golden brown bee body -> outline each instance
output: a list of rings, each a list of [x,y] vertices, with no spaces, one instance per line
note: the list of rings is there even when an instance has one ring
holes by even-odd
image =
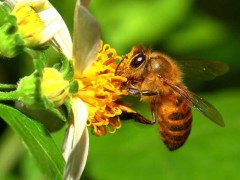
[[[188,137],[190,133],[192,121],[192,117],[191,108],[188,103],[187,100],[183,99],[180,95],[176,95],[174,92],[173,94],[166,96],[161,96],[159,97],[159,101],[157,101],[157,110],[159,114],[160,118],[157,118],[157,119],[159,126],[159,130],[163,141],[168,148],[170,150],[174,150],[178,148],[184,144]]]
[[[221,126],[225,126],[223,120],[219,112],[209,103],[195,94],[186,89],[182,82],[182,72],[178,65],[170,57],[158,52],[153,52],[141,46],[136,46],[132,48],[131,52],[124,57],[121,65],[117,68],[116,73],[127,78],[127,82],[123,84],[123,88],[127,88],[129,94],[136,95],[140,95],[142,101],[150,101],[150,107],[152,114],[153,121],[151,122],[140,115],[133,116],[134,119],[142,123],[152,124],[158,121],[161,138],[170,151],[177,149],[183,145],[187,139],[191,129],[192,119],[191,107],[193,106],[208,118]],[[221,75],[227,71],[227,66],[217,62],[211,63],[207,62],[208,68],[207,68],[198,64],[197,67],[202,69],[198,72],[214,71],[214,76]],[[222,70],[215,70],[209,66],[219,66]]]

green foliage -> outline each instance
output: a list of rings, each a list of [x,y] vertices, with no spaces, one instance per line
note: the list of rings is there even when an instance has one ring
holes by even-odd
[[[235,0],[224,7],[223,2],[215,0],[207,1],[181,0],[151,0],[147,1],[127,0],[118,1],[104,0],[91,0],[90,10],[100,23],[102,34],[102,39],[116,49],[119,55],[123,55],[128,52],[133,45],[140,44],[164,52],[177,59],[194,58],[208,60],[219,60],[229,65],[230,69],[226,75],[215,80],[203,83],[190,80],[190,89],[193,88],[197,91],[208,91],[204,94],[200,93],[204,98],[216,106],[223,115],[226,127],[221,128],[210,122],[198,112],[194,112],[192,131],[188,140],[182,148],[175,152],[169,152],[164,146],[159,137],[157,125],[149,126],[130,121],[124,122],[122,128],[113,135],[101,137],[90,136],[90,154],[82,180],[135,179],[162,179],[166,180],[177,179],[217,179],[221,180],[238,178],[239,174],[240,160],[239,154],[240,148],[239,142],[240,130],[239,116],[240,70],[240,58],[239,14],[236,10],[240,3]],[[33,175],[23,179],[35,179],[39,177],[36,166],[32,165],[32,159],[25,154],[22,158],[16,160],[15,168],[21,166],[19,173],[14,172],[14,168],[8,170],[8,178],[18,174],[18,180],[21,174],[27,173]],[[73,27],[73,11],[76,0],[51,0],[51,3],[55,6],[66,21],[69,28]],[[1,80],[7,81],[23,75],[17,71],[6,74],[7,65],[0,61]],[[135,108],[150,119],[149,107],[132,100]],[[17,66],[31,67],[31,62],[21,62]],[[37,130],[43,131],[42,126],[36,122],[24,117],[24,119],[41,127]],[[15,112],[19,115],[19,111],[9,113],[16,122],[22,123],[15,118]],[[57,136],[56,140],[60,147],[63,140]],[[46,143],[52,140],[49,136],[45,136]],[[4,106],[2,111],[8,112],[9,108]],[[24,59],[23,55],[16,60]],[[8,151],[10,157],[12,152]],[[6,137],[5,142],[9,140]]]
[[[12,58],[14,57],[23,51],[24,45],[24,41],[22,40],[17,32],[17,18],[14,16],[10,15],[5,18],[6,20],[4,24],[0,27],[0,36],[1,40],[0,49],[0,55],[3,56],[10,58]]]
[[[99,1],[93,1],[93,12],[99,20],[102,27],[104,28],[103,33],[104,37],[109,41],[112,46],[116,48],[121,52],[130,46],[141,43],[145,45],[149,44],[150,45],[157,40],[162,40],[165,36],[167,34],[178,24],[182,22],[186,16],[192,4],[192,0],[184,0],[180,1],[176,0],[165,0],[159,1],[155,0],[149,1],[120,1],[113,3],[109,0],[105,0],[105,4]],[[107,12],[104,16],[103,12]],[[109,6],[104,5],[109,3]]]
[[[5,19],[11,11],[11,9],[7,4],[3,3],[4,4],[0,6],[0,25],[2,25],[4,23]]]
[[[98,138],[94,136],[90,136],[90,153],[89,158],[83,179],[106,180],[136,179],[140,180],[151,179],[161,179],[168,180],[177,179],[181,180],[188,179],[217,179],[221,180],[237,178],[240,165],[240,160],[239,153],[240,147],[238,138],[240,135],[240,124],[239,120],[240,116],[238,112],[240,97],[239,95],[240,89],[232,89],[213,93],[201,94],[205,99],[217,106],[224,118],[226,127],[222,128],[208,120],[198,112],[194,110],[193,119],[192,131],[185,145],[177,151],[169,152],[160,139],[157,127],[157,125],[140,125],[135,122],[124,122],[122,128],[113,135],[108,135],[104,137]],[[144,104],[136,106],[141,110],[143,114],[150,118],[150,114],[147,114],[148,110]]]
[[[51,179],[63,179],[63,171],[65,162],[61,153],[51,136],[43,126],[42,124],[26,116],[17,110],[11,107],[1,104],[0,105],[0,117],[5,120],[21,138],[24,143],[37,161],[42,171]]]

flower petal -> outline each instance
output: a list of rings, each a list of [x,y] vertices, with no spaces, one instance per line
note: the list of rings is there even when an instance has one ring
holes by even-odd
[[[88,116],[88,112],[84,102],[78,98],[73,98],[72,107],[73,113],[73,117],[72,121],[71,121],[66,134],[63,149],[63,154],[66,161],[65,173],[64,174],[65,179],[79,179],[82,173],[86,163],[88,151],[89,142],[88,133],[86,125],[87,120]]]
[[[62,153],[65,160],[67,161],[67,159],[68,159],[72,149],[72,144],[74,136],[74,125],[72,122],[67,128],[66,132],[65,133],[64,141],[62,149]]]
[[[88,117],[88,112],[87,108],[85,104],[81,99],[77,98],[73,98],[72,107],[74,118],[74,135],[74,139],[73,144],[76,144],[79,140],[82,134],[84,129],[85,129]]]
[[[26,4],[31,3],[36,3],[40,2],[47,3],[46,5],[45,3],[46,8],[52,6],[48,1],[49,0],[5,0],[5,2],[11,6],[12,7],[13,7],[18,3]]]
[[[23,0],[21,0],[6,0],[5,2],[12,7],[13,7],[19,2]]]
[[[78,77],[82,74],[81,73],[91,66],[97,54],[100,42],[100,28],[98,23],[94,16],[93,17],[90,13],[81,3],[86,6],[87,5],[87,1],[82,1],[78,0],[75,9],[74,20],[74,24],[73,45],[73,58],[76,71],[75,72],[75,76]]]
[[[57,48],[61,48],[59,49],[65,54],[68,59],[71,59],[72,57],[72,40],[70,34],[66,25],[64,21],[56,9],[52,7],[44,11],[45,13],[43,14],[42,12],[40,15],[45,24],[51,24],[51,22],[56,21],[55,25],[58,24],[58,26],[61,26],[61,30],[57,33],[54,36],[53,40],[51,41],[53,45]]]
[[[64,179],[75,180],[80,179],[81,176],[86,164],[88,154],[89,144],[89,137],[87,127],[85,127],[84,131],[81,137],[81,138],[74,148],[73,148],[71,153],[66,164],[64,175]]]

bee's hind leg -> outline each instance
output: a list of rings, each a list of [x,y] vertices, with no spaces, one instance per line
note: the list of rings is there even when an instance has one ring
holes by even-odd
[[[120,119],[123,120],[128,120],[132,119],[137,122],[144,124],[151,124],[149,125],[155,124],[155,121],[151,121],[146,118],[140,114],[136,112],[136,113],[123,112],[120,116]]]

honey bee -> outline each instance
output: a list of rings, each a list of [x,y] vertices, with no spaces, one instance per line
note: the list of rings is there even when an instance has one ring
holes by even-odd
[[[141,100],[150,102],[150,107],[152,114],[152,121],[150,121],[138,113],[129,113],[127,118],[130,118],[141,123],[148,124],[153,124],[158,121],[160,134],[162,140],[170,151],[176,150],[184,144],[190,134],[192,122],[192,114],[191,107],[194,107],[210,120],[221,126],[224,126],[224,122],[222,116],[215,107],[202,98],[191,92],[184,86],[182,68],[192,71],[199,76],[202,74],[204,79],[212,79],[217,76],[224,74],[229,69],[225,64],[215,61],[185,61],[182,66],[169,57],[159,52],[154,52],[141,46],[134,46],[130,52],[122,60],[119,64],[116,70],[116,74],[126,77],[128,81],[121,86],[126,89],[130,95],[137,95],[141,96]]]

